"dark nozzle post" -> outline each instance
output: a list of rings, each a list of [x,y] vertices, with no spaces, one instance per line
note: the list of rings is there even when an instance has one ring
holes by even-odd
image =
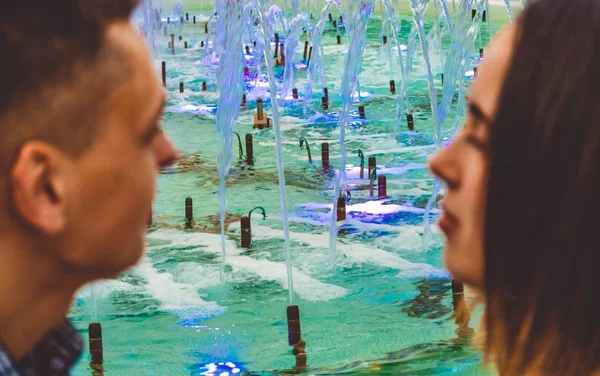
[[[180,93],[184,93],[184,84],[185,83],[181,82],[180,81],[179,88]]]
[[[201,41],[201,45],[200,43],[202,49],[203,47],[204,49],[204,44],[205,46],[204,41]]]
[[[395,80],[390,80],[390,90],[391,94],[395,94],[396,93],[396,89]]]
[[[307,60],[307,64],[311,63],[310,62],[313,49],[312,45],[309,49],[308,59]]]
[[[482,48],[480,48],[479,51],[480,58],[483,59],[484,57],[484,49]]]
[[[304,42],[303,61],[307,61],[308,51],[309,46],[309,42],[307,41]]]
[[[483,10],[482,21],[485,22],[487,21],[487,14],[486,10]]]
[[[167,18],[167,23],[170,24],[171,22],[170,17]]]
[[[274,33],[275,44],[279,44],[280,38],[279,39],[279,35],[278,33]]]
[[[102,332],[102,328],[100,323],[90,323],[88,328],[89,342],[89,349],[92,359],[92,365],[102,365],[103,361],[103,353]]]
[[[472,13],[471,16],[472,14],[472,19],[474,19],[477,13],[476,9],[472,9]]]
[[[244,93],[243,93],[241,102],[241,106],[244,107],[246,106],[247,102],[246,94]]]
[[[264,115],[263,108],[263,102],[262,98],[258,98],[257,101],[257,114],[258,120],[263,120]]]
[[[332,22],[334,29],[337,29],[337,22],[338,21],[334,20]]]
[[[186,40],[184,43],[184,48],[187,49],[188,49],[188,43]]]
[[[300,342],[301,338],[300,314],[298,306],[288,306],[287,309],[288,334],[288,345],[292,346]]]
[[[376,157],[369,157],[368,160],[368,178],[371,179],[371,174],[372,172],[374,176],[378,175],[376,173]]]
[[[378,179],[378,197],[381,198],[386,197],[387,195],[387,191],[386,187],[387,185],[386,176],[379,176]]]
[[[241,247],[243,248],[250,249],[251,247],[251,226],[250,217],[244,216],[242,217],[241,218]]]
[[[342,36],[338,35],[336,36],[337,42],[338,43],[336,44],[341,45],[341,37]]]
[[[407,125],[409,129],[409,130],[414,131],[414,119],[412,114],[407,114]]]
[[[171,51],[173,55],[175,52],[175,47],[174,38],[175,38],[174,34],[171,34],[171,42],[170,47],[171,45]]]
[[[342,196],[338,198],[336,216],[336,221],[342,221],[346,219],[346,199]]]
[[[187,229],[191,229],[193,224],[193,202],[192,198],[188,197],[185,200],[185,228]]]
[[[274,58],[277,58],[279,54],[279,45],[278,41],[277,41],[276,40],[275,47]],[[278,37],[277,39],[278,40]]]
[[[328,15],[328,19],[329,21],[333,21],[332,15],[330,12]]]
[[[294,99],[298,99],[299,98],[298,94],[298,90],[297,88],[293,88],[292,90],[292,94]]]
[[[323,96],[322,99],[322,107],[326,112],[328,109],[328,98],[325,96]]]
[[[162,63],[162,81],[163,87],[166,87],[166,63],[164,60]]]
[[[247,164],[252,165],[253,163],[253,135],[251,134],[246,134],[246,160]]]
[[[387,36],[384,35],[382,39],[383,39],[383,45],[386,45],[387,43]]]
[[[182,36],[180,36],[178,37],[179,41],[182,41]]]
[[[203,81],[201,86],[201,90],[203,91],[207,91],[207,83],[204,81]]]
[[[343,24],[343,18],[341,14],[339,18],[340,20],[340,24]]]
[[[464,286],[462,282],[457,281],[453,279],[451,282],[452,289],[452,293],[455,294],[463,294],[464,292]]]
[[[323,92],[324,98],[325,96],[328,100],[328,88],[326,87],[324,89],[323,87]]]
[[[247,55],[250,55],[250,49],[248,45],[245,46],[245,51]]]
[[[196,24],[196,16],[193,16],[193,23]]]
[[[442,72],[441,77],[441,81],[443,85],[444,83],[444,75]]]
[[[186,13],[186,21],[189,21],[189,13]]]
[[[329,145],[327,142],[323,142],[322,145],[322,166],[324,169],[328,169],[330,168],[329,153]]]
[[[362,105],[358,107],[359,116],[361,119],[365,119],[365,110],[364,105],[363,107]]]
[[[209,30],[208,29],[209,25],[207,21],[205,24],[205,34],[208,34]]]

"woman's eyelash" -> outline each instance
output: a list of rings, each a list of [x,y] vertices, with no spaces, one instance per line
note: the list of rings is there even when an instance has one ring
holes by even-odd
[[[466,135],[466,141],[471,144],[477,149],[482,152],[487,153],[488,151],[488,145],[484,142],[480,140],[476,137],[472,135]]]

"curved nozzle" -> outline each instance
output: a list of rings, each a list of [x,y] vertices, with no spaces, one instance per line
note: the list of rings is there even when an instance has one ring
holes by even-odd
[[[233,132],[233,134],[235,134],[237,136],[239,145],[239,159],[243,159],[244,155],[244,153],[241,139],[240,135],[236,132]]]
[[[364,168],[364,155],[361,149],[358,149],[358,156],[360,159],[360,167],[363,168]]]
[[[364,177],[364,155],[361,149],[358,149],[358,156],[360,159],[360,179],[363,179]]]
[[[369,169],[370,179],[370,197],[373,197],[373,192],[374,188],[373,187],[374,181],[376,177],[376,167],[372,167]]]
[[[340,191],[340,196],[344,198],[346,201],[346,202],[351,204],[351,192],[349,188],[344,188],[346,189],[342,189],[341,193]]]
[[[304,145],[305,142],[308,155],[309,163],[312,163],[312,160],[311,153],[308,141],[305,137],[301,137],[299,140],[300,149],[302,150]]]
[[[266,216],[266,211],[263,207],[259,206],[257,206],[249,212],[248,217],[251,217],[252,213],[257,209],[262,211],[263,219],[266,219],[267,215]]]

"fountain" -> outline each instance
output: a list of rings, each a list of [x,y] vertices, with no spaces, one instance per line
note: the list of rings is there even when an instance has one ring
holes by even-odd
[[[478,364],[482,353],[468,346],[481,318],[481,308],[474,308],[469,291],[447,277],[441,261],[442,238],[431,219],[439,213],[438,195],[444,188],[427,170],[427,157],[447,144],[465,117],[467,87],[486,41],[503,21],[496,15],[506,7],[482,0],[356,0],[213,0],[145,0],[134,17],[153,52],[156,70],[168,94],[163,127],[183,153],[179,163],[160,172],[151,225],[148,230],[146,255],[137,267],[111,280],[97,282],[80,293],[69,316],[79,331],[90,330],[91,358],[81,360],[72,374],[88,374],[90,360],[95,373],[107,368],[122,376],[138,374],[141,363],[145,373],[225,374],[401,374],[409,369],[419,374],[487,374]],[[264,215],[249,222],[257,210]],[[103,330],[105,348],[98,347]]]

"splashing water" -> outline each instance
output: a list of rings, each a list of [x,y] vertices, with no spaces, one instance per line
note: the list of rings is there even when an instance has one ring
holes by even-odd
[[[405,70],[402,56],[402,52],[401,45],[399,39],[399,25],[396,19],[395,14],[395,10],[388,0],[382,0],[383,9],[386,16],[390,25],[394,38],[394,42],[398,51],[398,54],[400,69],[402,76],[402,80],[404,80],[404,72]]]
[[[457,80],[462,87],[462,82],[467,68],[470,63],[470,57],[473,52],[475,39],[479,33],[483,8],[485,5],[485,0],[476,1],[476,16],[471,22],[469,13],[475,2],[474,0],[461,0],[459,7],[460,7],[455,26],[450,50],[448,54],[444,70],[445,79],[442,91],[442,99],[437,111],[434,115],[434,119],[436,119],[436,143],[439,149],[442,147],[442,129],[448,112],[452,104],[452,100],[456,92]],[[436,178],[432,195],[429,200],[425,209],[423,239],[422,248],[426,249],[431,236],[431,231],[429,217],[431,210],[437,199],[439,188],[439,183]],[[432,96],[432,109],[437,99]],[[424,55],[426,55],[425,48]]]
[[[90,290],[91,310],[91,322],[98,322],[97,297],[97,282],[91,285]]]
[[[429,0],[411,0],[410,2],[413,13],[413,20],[417,28],[424,58],[426,67],[428,85],[430,100],[435,127],[435,141],[437,146],[441,147],[442,143],[441,126],[438,110],[437,97],[433,80],[433,75],[429,52],[428,42],[424,26],[424,16],[429,4]]]
[[[294,74],[296,55],[296,50],[298,43],[298,38],[302,32],[304,27],[306,27],[309,22],[308,17],[303,14],[298,14],[291,22],[289,32],[286,36],[285,43],[285,63],[283,81],[283,88],[281,94],[281,98],[283,99],[290,95],[291,90],[294,86]]]
[[[328,0],[325,6],[320,13],[319,19],[312,33],[313,43],[312,55],[307,70],[307,76],[305,88],[305,93],[303,107],[304,115],[307,116],[308,110],[308,105],[312,97],[313,84],[316,79],[316,72],[318,68],[320,74],[322,89],[325,89],[325,79],[323,59],[322,39],[324,30],[326,25],[329,11],[332,5],[336,5],[344,22],[349,35],[351,33],[352,27],[346,20],[341,4],[339,1]]]
[[[219,192],[222,256],[220,276],[222,282],[225,282],[224,269],[227,255],[225,233],[226,195],[226,178],[230,171],[232,160],[232,137],[233,127],[239,113],[239,105],[243,91],[242,71],[243,67],[243,58],[241,46],[242,34],[242,25],[240,21],[242,14],[242,2],[234,0],[218,0],[216,6],[218,14],[217,33],[218,37],[214,44],[220,46],[220,52],[219,69],[217,75],[217,85],[220,93],[217,105],[216,124],[221,145],[217,160],[220,179]]]
[[[406,53],[406,62],[403,74],[403,77],[401,89],[401,94],[397,101],[398,101],[398,116],[395,133],[397,135],[399,128],[404,116],[403,105],[405,105],[407,113],[411,113],[411,108],[410,101],[408,97],[408,90],[412,69],[412,65],[415,51],[417,31],[417,26],[413,23],[408,41]]]
[[[510,0],[506,0],[504,1],[505,3],[506,9],[511,22],[513,22],[513,18],[512,7],[510,3]]]
[[[162,26],[160,5],[157,0],[145,0],[138,9],[143,19],[143,24],[140,28],[143,32],[148,46],[151,52],[154,54],[156,47],[156,33],[161,31]]]
[[[343,110],[340,125],[340,141],[341,157],[340,168],[337,172],[334,184],[333,197],[333,208],[331,216],[330,229],[330,253],[332,260],[332,265],[335,261],[336,253],[337,229],[337,220],[336,216],[338,200],[338,194],[345,172],[347,153],[345,146],[345,131],[352,103],[352,94],[358,79],[358,75],[362,67],[363,54],[366,43],[366,29],[370,16],[374,9],[374,0],[361,0],[358,7],[352,17],[352,27],[349,33],[349,41],[348,52],[345,59],[345,67],[342,79],[342,89],[341,93]]]
[[[289,232],[288,214],[286,208],[286,198],[285,179],[283,158],[281,144],[282,139],[279,121],[279,111],[277,101],[277,97],[276,84],[272,61],[270,57],[272,56],[269,41],[268,27],[265,23],[261,22],[262,28],[263,38],[265,45],[265,60],[269,81],[273,120],[273,130],[275,134],[278,176],[278,183],[280,191],[280,199],[286,258],[286,265],[288,281],[288,297],[289,305],[293,305],[294,301],[293,277],[292,270],[291,247],[290,241]],[[266,15],[266,6],[261,1],[261,15]]]

